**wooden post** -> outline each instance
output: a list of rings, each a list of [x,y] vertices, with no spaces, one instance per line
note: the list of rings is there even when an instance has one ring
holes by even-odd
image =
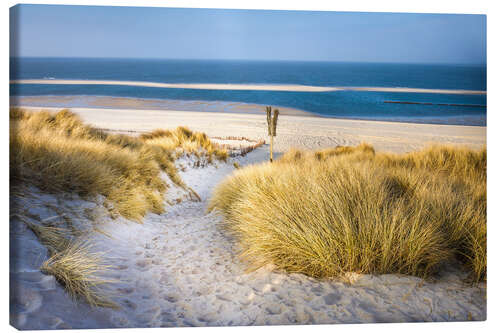
[[[273,140],[276,135],[277,119],[278,121],[279,110],[275,108],[273,116],[271,116],[272,108],[271,106],[267,106],[266,109],[268,128],[268,134],[270,137],[270,161],[272,164],[273,160]]]
[[[272,115],[271,117],[272,108],[273,107],[269,106],[267,107],[266,108],[267,121],[268,127],[268,134],[270,137],[270,161],[272,164],[272,147],[273,143],[272,130]]]
[[[271,134],[270,139],[270,161],[272,164],[273,160],[273,137]]]

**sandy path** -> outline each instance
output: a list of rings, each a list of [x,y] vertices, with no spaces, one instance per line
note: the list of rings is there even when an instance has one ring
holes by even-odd
[[[269,267],[253,273],[245,273],[245,266],[235,256],[231,244],[218,227],[219,216],[206,213],[206,204],[212,190],[231,170],[231,166],[223,165],[218,168],[196,169],[183,174],[184,178],[202,197],[202,202],[188,202],[175,206],[166,215],[149,215],[145,226],[148,232],[128,232],[120,231],[120,235],[128,234],[130,238],[120,236],[130,251],[126,255],[120,245],[113,245],[113,249],[119,249],[121,267],[120,280],[130,279],[116,289],[126,293],[124,310],[114,314],[113,323],[135,326],[183,326],[290,324],[378,322],[433,321],[485,319],[484,286],[480,288],[467,287],[453,274],[447,274],[440,283],[427,283],[418,278],[392,275],[362,277],[352,285],[334,281],[318,281],[302,275],[273,272]]]
[[[106,256],[116,267],[108,276],[120,281],[110,287],[114,300],[121,306],[121,310],[91,309],[83,303],[73,304],[54,280],[36,271],[36,266],[16,270],[16,281],[30,281],[21,285],[27,295],[20,302],[18,317],[23,315],[24,328],[142,327],[289,324],[429,321],[484,320],[486,316],[485,285],[470,287],[460,281],[458,273],[447,273],[436,283],[425,282],[418,278],[394,275],[362,276],[352,285],[333,280],[320,281],[298,274],[273,273],[271,266],[246,274],[245,266],[235,255],[230,241],[217,226],[221,218],[214,213],[206,214],[207,200],[217,183],[233,171],[233,166],[229,163],[195,169],[189,168],[181,174],[186,183],[194,188],[202,198],[201,202],[187,201],[169,208],[167,213],[161,215],[147,214],[143,225],[121,219],[112,221],[104,219],[98,224],[101,232],[92,234],[97,248],[107,252]],[[236,159],[243,165],[261,161],[267,157],[266,148],[260,148],[245,157]],[[58,203],[58,207],[93,207],[88,203],[73,200]],[[42,219],[54,213],[36,208],[36,212]],[[54,201],[51,196],[43,195],[38,201]],[[23,261],[34,256],[22,255]],[[91,223],[81,218],[80,223]]]

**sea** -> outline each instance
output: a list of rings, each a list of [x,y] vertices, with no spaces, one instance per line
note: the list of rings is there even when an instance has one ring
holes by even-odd
[[[110,59],[95,58],[10,58],[10,80],[34,79],[53,80],[93,80],[136,81],[170,83],[297,85],[328,87],[369,87],[437,89],[483,91],[483,94],[466,94],[378,91],[356,91],[344,90],[320,92],[244,90],[209,90],[113,85],[22,84],[10,84],[10,96],[108,96],[146,99],[235,102],[300,109],[319,116],[340,118],[481,126],[486,126],[486,65],[376,63],[324,62],[209,60]]]

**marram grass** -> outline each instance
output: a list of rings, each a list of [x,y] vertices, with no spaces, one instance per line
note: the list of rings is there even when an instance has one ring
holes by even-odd
[[[265,163],[238,169],[217,187],[208,208],[218,210],[224,215],[223,228],[235,239],[242,258],[253,268],[274,264],[277,268],[321,278],[342,276],[348,272],[369,273],[400,273],[426,277],[438,271],[445,263],[461,262],[471,273],[471,280],[476,281],[486,280],[486,148],[476,151],[465,148],[434,146],[416,152],[400,155],[375,152],[371,146],[364,144],[357,147],[341,147],[313,152],[292,150],[275,163]]]
[[[116,281],[104,278],[102,274],[111,269],[111,266],[105,264],[103,259],[104,255],[100,252],[94,251],[92,242],[76,238],[69,234],[67,229],[40,225],[28,221],[21,217],[21,219],[27,226],[37,237],[43,245],[47,247],[49,254],[49,258],[41,265],[40,270],[44,273],[49,274],[54,276],[58,282],[62,284],[66,290],[74,299],[78,298],[82,299],[92,306],[96,306],[118,308],[117,304],[113,302],[104,290],[105,286]]]
[[[164,211],[165,193],[169,186],[161,176],[164,171],[173,183],[185,189],[193,199],[200,199],[198,195],[181,180],[175,165],[175,159],[182,154],[194,154],[200,158],[227,160],[227,151],[213,144],[205,134],[191,131],[183,126],[173,130],[159,130],[137,137],[109,133],[85,124],[74,114],[65,109],[57,113],[43,112],[28,112],[18,108],[10,108],[10,167],[11,189],[18,185],[35,185],[42,191],[50,193],[61,192],[74,192],[84,196],[102,195],[106,197],[106,206],[125,217],[139,221],[149,211],[160,213]],[[106,294],[103,287],[113,281],[102,277],[102,273],[111,268],[103,262],[103,253],[95,252],[91,243],[75,238],[68,229],[35,224],[19,216],[49,251],[50,258],[42,264],[41,271],[54,276],[74,298],[81,298],[93,306],[118,307]]]
[[[165,172],[173,183],[185,189],[196,198],[197,194],[184,184],[177,171],[175,164],[176,157],[185,153],[193,153],[201,158],[225,160],[227,156],[226,150],[217,148],[203,133],[193,132],[182,126],[172,131],[160,130],[137,137],[108,133],[102,130],[84,124],[78,116],[67,110],[63,110],[57,113],[43,112],[28,112],[14,107],[10,111],[10,174],[12,183],[22,183],[35,185],[45,192],[74,192],[83,196],[102,195],[106,197],[113,210],[127,218],[139,221],[149,211],[160,213],[164,211],[164,195],[169,185],[161,178],[161,173]]]
[[[75,241],[60,251],[53,253],[49,259],[42,264],[41,271],[47,274],[53,275],[65,288],[70,295],[74,298],[81,298],[92,306],[118,308],[119,306],[108,297],[101,287],[115,281],[103,278],[101,273],[111,269],[111,266],[103,264],[103,253],[93,251],[91,243],[87,241]]]

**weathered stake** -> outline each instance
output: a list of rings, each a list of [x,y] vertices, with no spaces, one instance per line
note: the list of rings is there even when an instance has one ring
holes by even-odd
[[[266,109],[268,128],[268,134],[270,137],[270,161],[272,164],[273,160],[273,137],[276,136],[276,130],[279,112],[278,108],[274,110],[274,113],[271,117],[272,108],[271,106],[267,106]]]
[[[272,164],[273,160],[273,136],[271,136],[270,139],[270,161]]]

